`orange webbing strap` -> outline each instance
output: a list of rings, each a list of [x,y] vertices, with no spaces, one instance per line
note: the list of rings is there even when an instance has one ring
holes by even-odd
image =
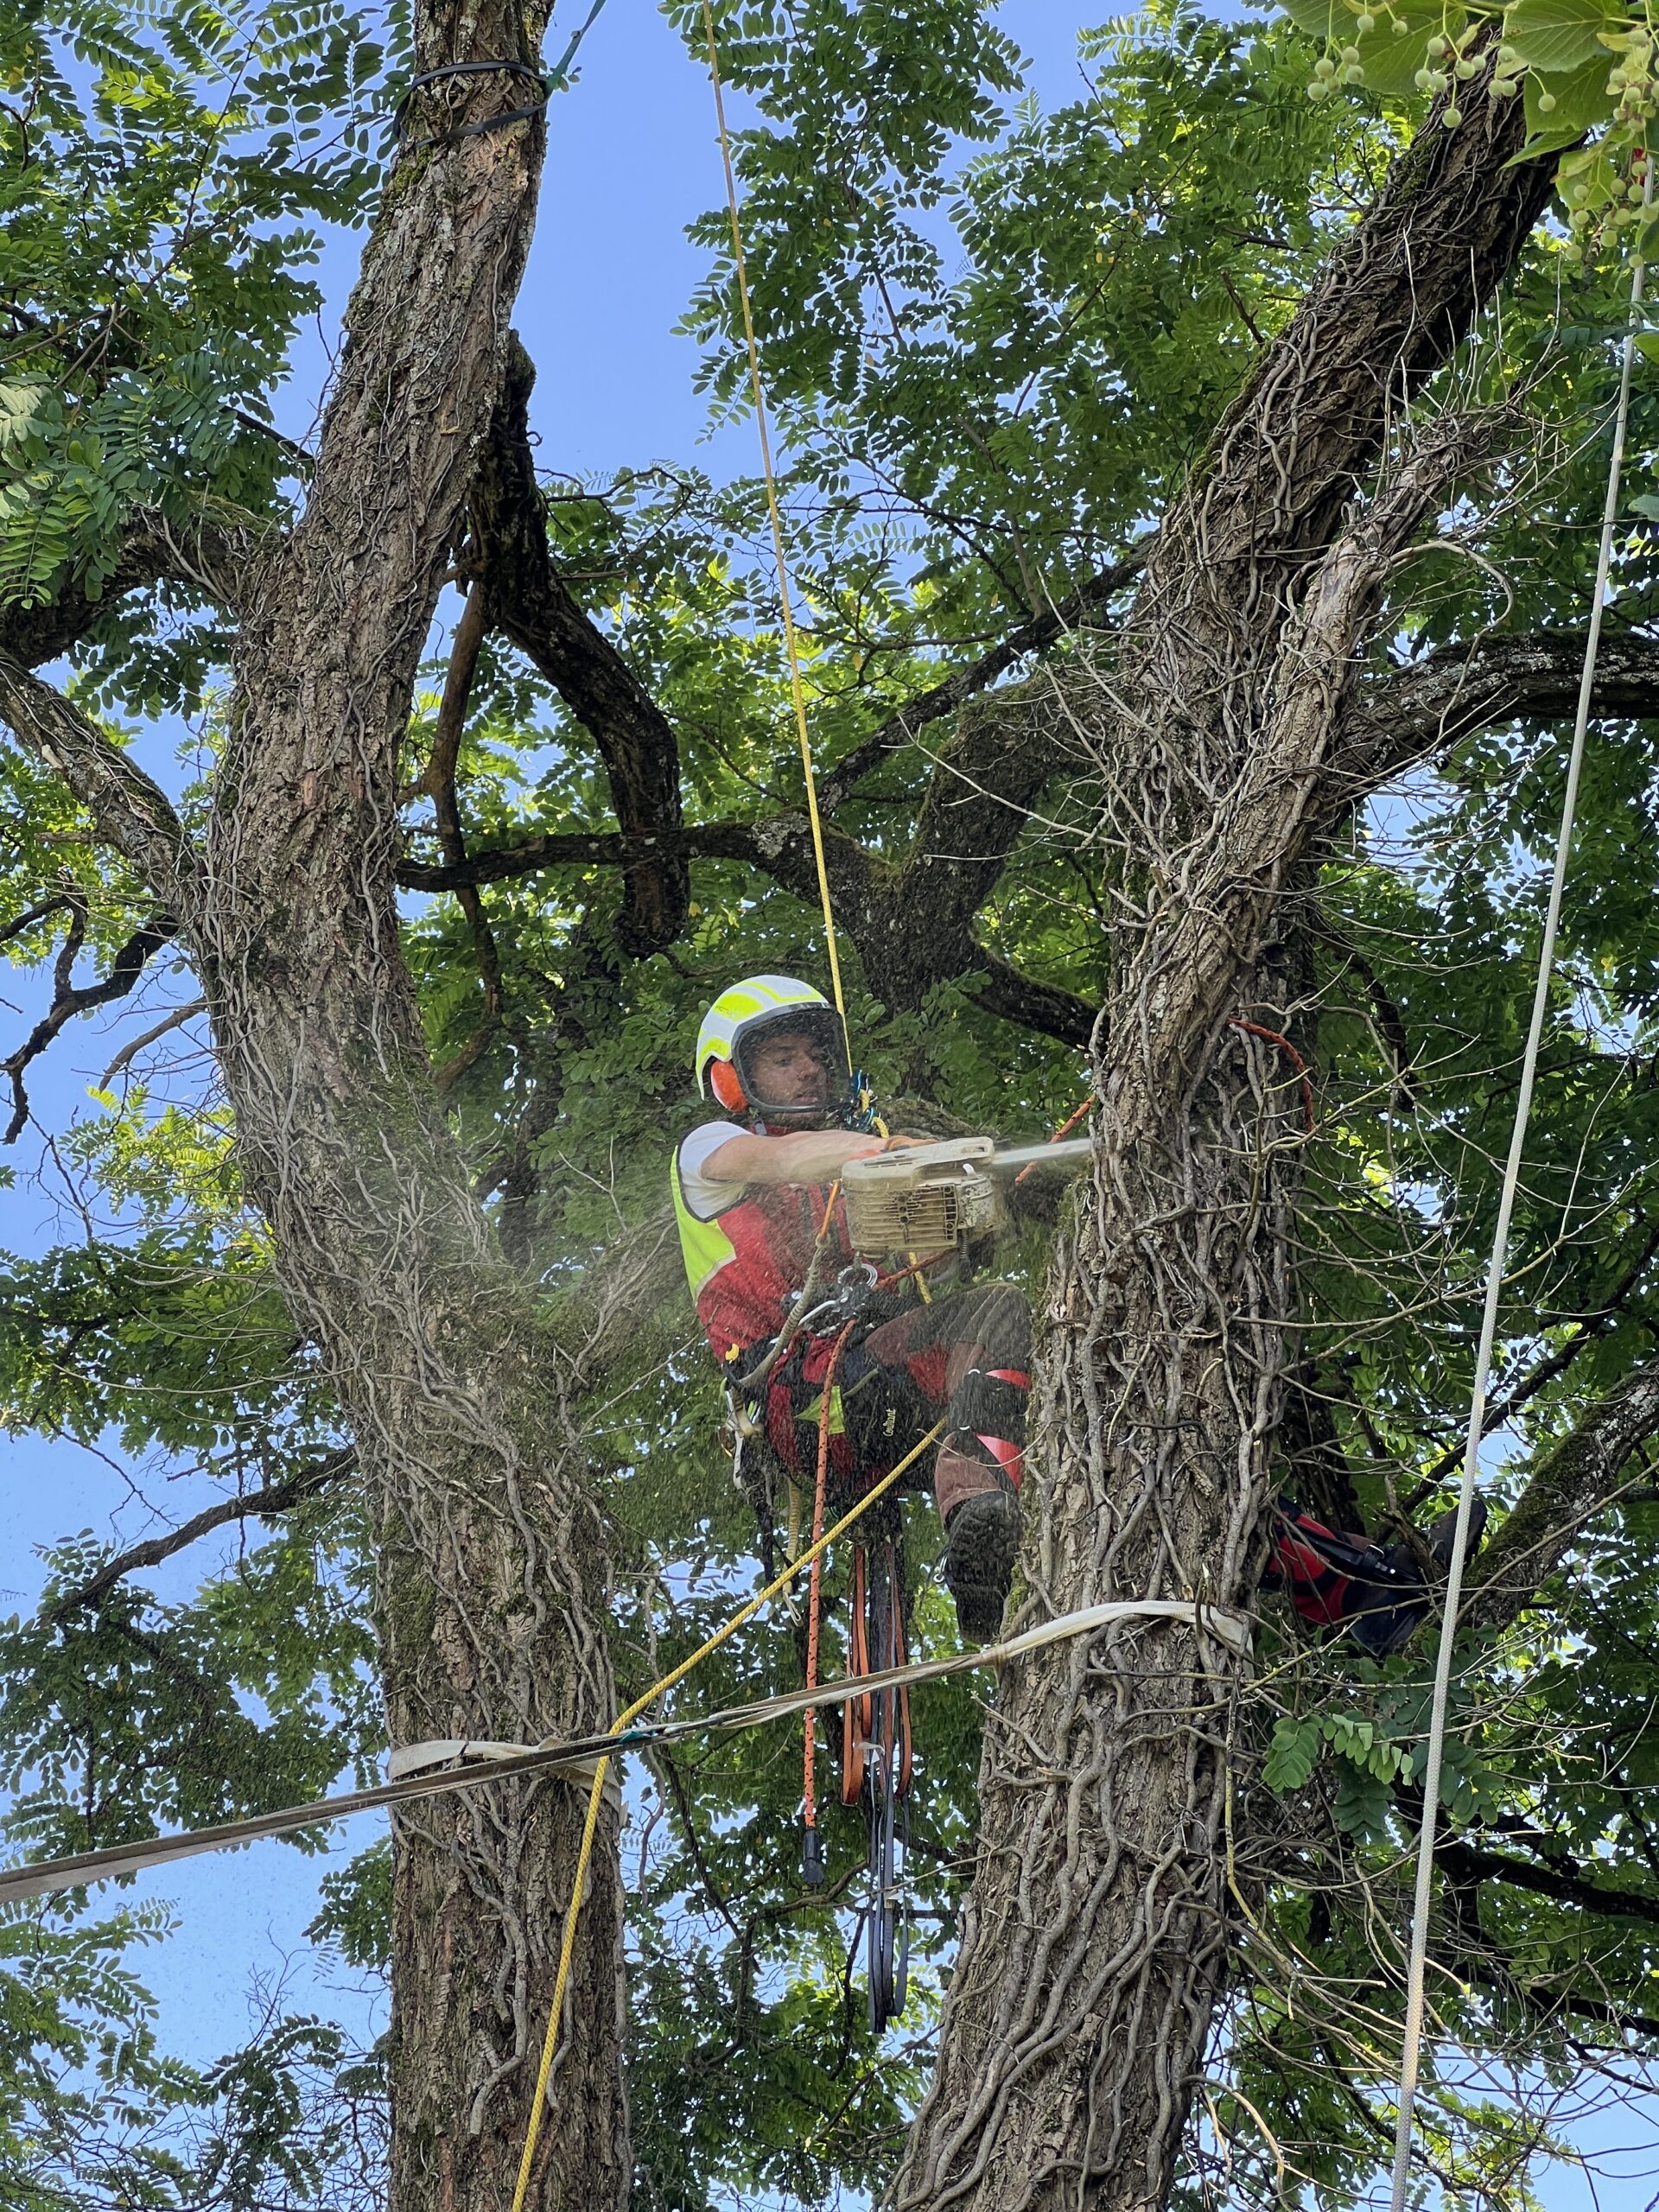
[[[809,1587],[806,1686],[810,1689],[817,1687],[821,1618],[822,1549],[830,1440],[830,1424],[835,1382],[842,1352],[856,1325],[853,1320],[845,1325],[833,1345],[823,1382],[818,1424],[818,1441],[812,1537],[814,1551]],[[809,1707],[804,1717],[804,1827],[810,1834],[817,1827],[815,1779],[816,1708]]]

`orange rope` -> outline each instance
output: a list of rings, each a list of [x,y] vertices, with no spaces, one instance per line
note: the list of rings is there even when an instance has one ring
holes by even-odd
[[[1305,1126],[1309,1135],[1314,1131],[1316,1117],[1313,1090],[1306,1061],[1287,1038],[1274,1030],[1242,1018],[1230,1018],[1227,1025],[1278,1046],[1288,1058],[1299,1076],[1303,1099]],[[1098,1103],[1093,1095],[1085,1098],[1058,1128],[1047,1141],[1052,1143],[1062,1141]],[[1033,1160],[1014,1178],[1015,1186],[1024,1182],[1039,1163]]]
[[[1228,1026],[1274,1044],[1285,1052],[1299,1075],[1303,1098],[1305,1125],[1307,1133],[1312,1134],[1315,1126],[1314,1095],[1306,1062],[1285,1036],[1266,1027],[1239,1018],[1230,1018]]]
[[[1063,1140],[1095,1106],[1098,1101],[1091,1094],[1059,1125],[1047,1141],[1053,1144]],[[1024,1182],[1034,1171],[1039,1163],[1033,1160],[1014,1177],[1015,1186]]]
[[[843,1326],[832,1348],[822,1386],[812,1540],[815,1548],[821,1546],[825,1510],[833,1389],[842,1355],[856,1324],[851,1320]],[[821,1616],[822,1549],[814,1549],[809,1589],[806,1684],[809,1689],[817,1687]],[[816,1709],[809,1706],[804,1718],[804,1825],[810,1833],[817,1825],[815,1778]]]

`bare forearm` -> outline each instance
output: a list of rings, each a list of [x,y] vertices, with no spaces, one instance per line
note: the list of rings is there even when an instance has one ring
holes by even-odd
[[[733,1138],[709,1156],[703,1167],[704,1175],[714,1181],[750,1185],[815,1185],[832,1179],[849,1160],[870,1156],[882,1150],[882,1139],[865,1133],[810,1130],[777,1135],[747,1135]]]

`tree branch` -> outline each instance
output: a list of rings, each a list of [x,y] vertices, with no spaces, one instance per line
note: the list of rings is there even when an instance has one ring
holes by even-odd
[[[1478,1627],[1501,1625],[1534,1602],[1544,1580],[1558,1566],[1585,1521],[1615,1496],[1623,1469],[1637,1446],[1659,1430],[1659,1363],[1658,1357],[1635,1370],[1588,1411],[1577,1427],[1543,1455],[1495,1539],[1471,1567],[1464,1623]]]
[[[514,333],[510,337],[506,374],[472,502],[482,578],[488,587],[493,618],[590,731],[601,754],[620,831],[635,838],[671,835],[682,824],[678,747],[674,728],[620,654],[569,592],[550,559],[544,506],[537,484],[529,445],[528,406],[535,368]],[[637,957],[659,950],[679,937],[687,918],[689,874],[683,857],[671,843],[658,843],[624,862],[624,906],[618,930],[626,950]]]
[[[41,665],[67,652],[97,626],[125,595],[168,580],[200,589],[209,599],[232,611],[238,607],[238,578],[246,572],[254,533],[203,520],[183,530],[152,510],[141,508],[129,521],[114,568],[94,596],[88,594],[84,578],[67,577],[48,603],[33,607],[11,607],[0,613],[0,650],[29,668]]]
[[[1556,157],[1516,162],[1527,126],[1515,103],[1478,99],[1455,131],[1440,127],[1447,103],[1440,99],[1359,223],[1323,264],[1288,326],[1262,354],[1160,531],[1131,622],[1138,628],[1155,623],[1172,588],[1185,589],[1184,570],[1201,573],[1203,602],[1225,618],[1258,601],[1266,563],[1294,575],[1335,537],[1344,511],[1408,404],[1460,345],[1475,314],[1503,282],[1551,196]],[[1488,32],[1471,48],[1478,59],[1496,40]]]
[[[433,798],[438,837],[448,866],[464,866],[467,853],[461,820],[456,779],[459,753],[479,657],[488,625],[486,587],[476,580],[469,588],[454,634],[424,784]],[[486,1048],[501,1021],[501,979],[499,951],[477,885],[461,883],[454,893],[469,928],[483,990],[482,1015],[470,1039],[434,1077],[440,1093],[444,1093]]]
[[[972,953],[972,965],[983,971],[987,979],[976,995],[978,1006],[1003,1019],[1083,1049],[1088,1049],[1094,1034],[1099,1008],[1061,988],[1035,982],[1003,960],[976,944]]]
[[[684,825],[675,831],[629,836],[615,831],[555,832],[530,837],[512,847],[475,853],[454,865],[401,861],[396,879],[402,887],[438,893],[523,875],[556,866],[618,866],[665,848],[679,858],[739,860],[764,872],[804,900],[817,899],[810,836],[804,817],[778,817],[769,821]],[[933,962],[931,982],[948,981],[958,974],[984,972],[978,1003],[1000,1017],[1077,1046],[1088,1045],[1097,1011],[1089,1002],[1056,987],[1036,982],[978,944],[968,942],[953,966]],[[880,967],[865,950],[878,931],[932,930],[931,906],[904,911],[908,898],[922,896],[912,883],[905,900],[894,896],[899,877],[879,884],[874,862],[850,840],[830,832],[827,846],[838,912],[872,970]]]
[[[207,1508],[166,1535],[144,1541],[106,1561],[92,1576],[53,1600],[43,1617],[54,1624],[79,1608],[97,1604],[116,1584],[131,1573],[166,1560],[221,1525],[246,1517],[266,1517],[286,1511],[356,1469],[355,1449],[346,1448],[292,1477]]]
[[[760,865],[754,825],[729,823],[683,825],[671,830],[629,833],[606,830],[541,833],[507,847],[472,853],[462,861],[434,865],[404,860],[397,866],[396,879],[400,887],[429,892],[443,892],[518,877],[557,866],[629,866],[641,860],[656,859],[663,849],[673,857],[736,859]]]
[[[129,862],[160,903],[184,917],[193,911],[198,863],[193,846],[165,794],[85,713],[60,692],[39,680],[10,654],[0,651],[0,713],[23,748],[53,771],[91,815],[97,835]]]
[[[1637,1286],[1659,1247],[1659,1224],[1650,1228],[1636,1260],[1626,1268],[1600,1307],[1578,1316],[1574,1333],[1537,1361],[1519,1382],[1501,1399],[1487,1405],[1481,1431],[1483,1439],[1506,1423],[1548,1382],[1564,1372],[1587,1345],[1601,1335],[1618,1316],[1625,1299]],[[1464,1459],[1466,1440],[1461,1440],[1446,1448],[1420,1480],[1403,1503],[1408,1512],[1414,1510]]]
[[[139,1053],[172,1031],[207,1010],[207,1001],[203,997],[198,997],[173,1008],[166,1016],[124,1046],[102,1072],[99,1084],[99,1089],[107,1089],[117,1075],[124,1071]]]
[[[1338,746],[1339,772],[1344,784],[1374,787],[1419,759],[1444,750],[1477,731],[1516,717],[1564,718],[1575,713],[1585,648],[1584,633],[1549,631],[1522,636],[1491,636],[1468,645],[1448,645],[1366,683],[1346,715]],[[1594,715],[1638,718],[1659,715],[1659,640],[1617,632],[1602,636],[1591,702]]]
[[[60,912],[83,912],[84,903],[76,896],[62,893],[39,901],[0,929],[0,945],[11,942],[38,923]]]
[[[1599,1913],[1619,1914],[1659,1924],[1659,1897],[1617,1890],[1585,1879],[1579,1872],[1541,1866],[1454,1838],[1438,1842],[1435,1853],[1437,1864],[1453,1877],[1474,1882],[1495,1879]]]
[[[13,1112],[0,1144],[12,1145],[27,1124],[29,1109],[23,1071],[41,1055],[73,1018],[92,1008],[131,993],[149,958],[178,932],[177,918],[164,912],[135,931],[116,954],[108,974],[96,984],[77,988],[71,980],[73,965],[85,937],[85,901],[75,901],[71,923],[54,967],[54,997],[49,1008],[19,1048],[0,1064],[0,1070],[10,1081],[14,1103]]]
[[[976,660],[912,699],[839,760],[820,784],[820,803],[825,811],[833,811],[849,797],[856,784],[889,753],[907,748],[921,728],[952,712],[1028,656],[1041,652],[1078,627],[1094,627],[1089,620],[1143,569],[1153,541],[1149,536],[1117,563],[1111,564],[1057,604],[1051,612],[1027,622]]]

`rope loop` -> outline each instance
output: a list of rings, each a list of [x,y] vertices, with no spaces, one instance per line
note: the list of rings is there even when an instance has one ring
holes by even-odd
[[[394,123],[400,130],[408,105],[417,92],[436,83],[469,76],[501,74],[529,80],[538,87],[540,97],[537,100],[490,118],[457,125],[447,131],[400,146],[402,155],[442,147],[538,115],[545,110],[554,88],[553,82],[538,69],[517,60],[480,60],[442,65],[413,76],[392,111]]]

